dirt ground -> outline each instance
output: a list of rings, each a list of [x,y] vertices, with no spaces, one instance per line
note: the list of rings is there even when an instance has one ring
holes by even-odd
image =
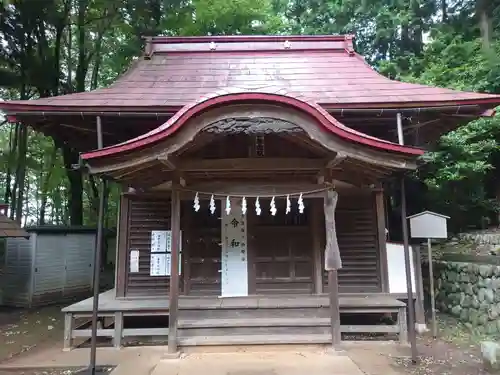
[[[34,310],[12,309],[2,308],[0,311],[0,363],[22,354],[28,351],[36,350],[50,346],[59,344],[63,336],[63,316],[61,312],[61,306],[50,306]]]
[[[42,350],[55,345],[61,345],[61,340],[63,336],[63,316],[61,312],[61,306],[50,306],[32,310],[5,308],[0,308],[0,364],[12,359],[17,356],[20,356],[36,350]],[[43,375],[47,374],[62,375],[68,375],[72,372],[54,371],[48,372],[38,371],[25,371],[24,375]],[[10,372],[0,371],[0,375],[5,375]],[[16,374],[23,374],[23,372],[16,372]]]
[[[418,342],[419,361],[417,365],[413,365],[408,357],[409,353],[408,349],[387,352],[376,346],[372,349],[388,356],[394,370],[404,375],[425,375],[429,374],[452,375],[478,375],[487,374],[482,369],[482,365],[480,357],[480,342],[487,339],[496,340],[500,337],[487,337],[474,333],[451,317],[439,315],[439,338],[435,340],[429,335],[419,337]],[[62,348],[63,326],[63,316],[60,311],[61,306],[51,306],[33,310],[16,310],[0,309],[0,364],[7,362],[17,356],[24,356],[55,347]],[[78,374],[78,369],[68,369],[12,371],[7,372],[0,370],[0,375],[14,374],[33,375],[67,375]]]
[[[462,324],[453,318],[442,315],[438,316],[439,324],[439,328],[438,339],[434,339],[428,334],[418,338],[418,345],[419,359],[417,365],[413,365],[410,358],[406,357],[394,358],[394,369],[402,370],[404,374],[418,375],[434,374],[447,375],[478,375],[487,374],[482,365],[480,349],[480,342],[484,340],[498,340],[498,337],[489,337],[472,332]]]

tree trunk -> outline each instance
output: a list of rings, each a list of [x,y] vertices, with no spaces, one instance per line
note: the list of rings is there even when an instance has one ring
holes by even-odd
[[[490,17],[488,14],[488,4],[489,0],[476,0],[477,15],[478,15],[481,33],[483,42],[483,46],[486,50],[490,50],[491,46],[492,36],[491,29],[492,31],[492,25]]]
[[[57,155],[57,149],[58,148],[54,147],[46,165],[46,168],[48,168],[48,172],[46,174],[41,190],[41,200],[39,214],[39,225],[45,225],[46,205],[47,205],[48,191],[50,181],[54,167],[55,159]]]
[[[76,70],[76,91],[81,92],[85,91],[85,79],[87,74],[88,66],[87,51],[85,41],[86,41],[85,26],[85,19],[88,2],[87,0],[78,0],[77,30],[78,40],[78,62]]]
[[[19,223],[21,223],[23,210],[23,205],[24,201],[23,199],[25,186],[26,170],[26,159],[28,135],[28,130],[26,126],[20,126],[19,135],[19,150],[16,173],[17,189],[17,194],[15,210],[15,220]]]
[[[64,164],[69,183],[69,195],[67,212],[69,216],[70,225],[77,226],[83,225],[83,181],[81,172],[77,169],[73,169],[73,165],[79,164],[79,154],[65,145],[62,146]]]
[[[17,203],[17,199],[18,181],[17,177],[18,164],[16,164],[16,170],[14,178],[14,182],[13,187],[11,193],[11,202],[10,219],[13,220],[15,219]],[[14,157],[13,156],[14,163],[17,163],[18,157],[18,145],[20,137],[20,131],[21,125],[18,123],[16,123],[15,130],[15,140],[14,147],[12,150]]]
[[[8,162],[6,174],[5,190],[4,203],[9,204],[11,200],[12,190],[11,184],[12,182],[12,165],[14,164],[15,156],[15,149],[17,142],[17,134],[16,129],[17,125],[14,126],[10,125],[9,140],[9,153],[7,162]]]

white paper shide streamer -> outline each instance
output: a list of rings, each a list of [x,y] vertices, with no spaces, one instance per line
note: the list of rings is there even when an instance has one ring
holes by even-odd
[[[259,200],[259,199],[257,196],[255,203],[255,210],[257,215],[260,216],[262,211],[261,208]]]
[[[241,208],[242,210],[242,215],[246,215],[247,209],[247,202],[245,197],[243,197],[242,200]]]
[[[228,195],[222,195],[214,193],[202,192],[200,193],[206,195],[211,194],[209,205],[209,210],[212,215],[216,212],[215,195],[222,198],[224,196],[226,197],[224,210],[227,215],[230,215],[232,207],[231,206],[231,199],[241,199],[241,211],[242,215],[246,215],[248,210],[248,203],[246,195],[232,198]],[[300,193],[297,201],[298,211],[300,214],[304,214],[305,206],[303,196],[319,191],[327,190],[325,189],[319,189],[310,192]],[[276,216],[278,211],[276,203],[276,196],[265,196],[264,194],[264,198],[271,197],[269,211],[272,216]],[[291,213],[292,200],[290,196],[291,194],[287,194],[282,196],[278,196],[286,199],[285,215]],[[196,192],[193,202],[193,207],[195,212],[199,211],[201,207],[199,196],[200,192]],[[260,202],[260,196],[255,196],[255,211],[258,217],[262,214],[262,208]],[[236,208],[239,209],[239,202]]]
[[[200,207],[199,196],[197,192],[194,199],[193,207],[196,213],[197,212],[198,212],[201,206]]]
[[[229,196],[227,196],[226,199],[226,206],[225,210],[227,215],[229,215],[231,211],[231,204]]]
[[[277,212],[277,209],[275,203],[275,197],[273,196],[271,201],[270,204],[270,211],[272,216],[275,216]]]
[[[215,204],[214,195],[212,194],[210,199],[209,208],[212,215],[215,213],[216,208]]]
[[[305,207],[303,202],[302,193],[301,193],[298,200],[298,209],[300,214],[303,214],[304,210]]]

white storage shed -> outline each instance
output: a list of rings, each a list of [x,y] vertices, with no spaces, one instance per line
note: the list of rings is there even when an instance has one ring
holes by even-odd
[[[5,263],[3,279],[1,283],[3,290],[3,303],[8,306],[29,307],[62,302],[87,295],[91,292],[93,281],[93,269],[96,235],[96,228],[80,227],[67,227],[46,226],[42,227],[33,227],[25,229],[30,235],[28,239],[22,238],[7,238],[6,243]]]

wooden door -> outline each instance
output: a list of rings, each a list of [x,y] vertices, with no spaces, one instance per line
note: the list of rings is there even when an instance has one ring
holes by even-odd
[[[309,210],[307,205],[304,213],[300,214],[295,206],[289,214],[285,214],[286,201],[282,200],[276,200],[278,211],[275,217],[269,213],[269,201],[261,199],[262,214],[258,217],[253,210],[249,210],[248,230],[249,238],[249,259],[253,264],[252,270],[253,274],[250,280],[253,284],[250,289],[257,294],[308,293],[313,293],[313,261],[312,236],[309,224]]]
[[[221,242],[220,203],[216,201],[216,212],[212,215],[208,209],[209,205],[209,201],[200,201],[201,208],[198,212],[194,212],[191,200],[184,202],[184,210],[190,210],[188,227],[186,235],[185,245],[187,246],[185,267],[189,267],[186,273],[187,280],[185,289],[185,294],[194,295],[219,295],[221,288]]]

